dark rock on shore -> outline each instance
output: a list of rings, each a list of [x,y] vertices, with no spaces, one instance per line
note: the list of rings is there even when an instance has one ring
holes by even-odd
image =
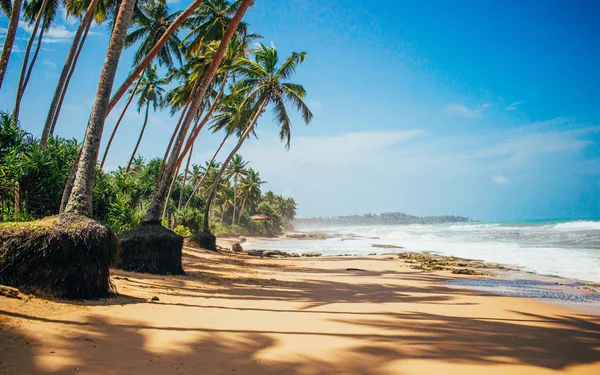
[[[378,248],[391,249],[401,249],[405,247],[395,245],[383,244],[372,244],[372,247]]]
[[[248,250],[246,255],[258,257],[277,258],[282,258],[301,257],[296,253],[289,253],[277,250]]]
[[[338,236],[320,232],[297,232],[295,233],[290,233],[286,234],[286,237],[291,239],[306,240],[325,240],[325,239],[338,237]]]
[[[242,249],[241,243],[234,243],[232,246],[232,251],[235,252],[243,252],[243,247]]]
[[[315,252],[314,252],[310,252],[302,254],[302,257],[319,257],[323,254]]]

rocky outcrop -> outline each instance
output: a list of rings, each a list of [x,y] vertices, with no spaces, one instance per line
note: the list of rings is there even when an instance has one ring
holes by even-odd
[[[405,247],[395,245],[383,244],[372,244],[372,247],[378,248],[391,249],[401,249]]]
[[[258,257],[277,258],[286,258],[299,257],[301,256],[296,253],[288,253],[283,251],[275,250],[248,250],[246,254],[250,256]]]

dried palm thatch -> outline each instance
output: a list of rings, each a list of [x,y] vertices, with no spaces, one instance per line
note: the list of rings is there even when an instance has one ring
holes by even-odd
[[[118,242],[116,236],[112,230],[85,216],[64,214],[28,223],[11,223],[0,226],[0,283],[18,288],[23,292],[69,299],[86,299],[107,297],[113,293],[114,288],[110,281],[109,272],[110,266],[116,263]]]
[[[119,268],[129,271],[164,275],[166,274],[179,275],[185,274],[182,265],[182,259],[183,237],[168,229],[163,226],[157,221],[147,221],[141,223],[131,230],[123,234],[120,239],[120,259]]]
[[[216,237],[212,233],[206,232],[200,232],[195,234],[190,238],[190,242],[202,248],[213,251],[217,251],[216,242]]]

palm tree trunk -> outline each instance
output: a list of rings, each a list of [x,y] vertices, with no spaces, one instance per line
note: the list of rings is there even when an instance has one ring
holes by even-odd
[[[189,205],[193,197],[201,186],[206,177],[207,174],[206,171],[200,180],[196,185],[193,190],[184,207],[185,208]],[[218,154],[231,133],[227,133],[220,145],[214,154],[208,165],[212,165]]]
[[[72,191],[64,212],[92,216],[92,194],[95,170],[97,163],[99,148],[105,121],[108,111],[108,105],[121,53],[123,49],[127,32],[136,0],[122,0],[113,33],[111,37],[99,82],[97,92],[91,114],[90,119],[83,146]]]
[[[165,218],[168,207],[169,200],[171,196],[172,190],[178,176],[178,171],[174,174],[168,190],[168,191],[163,208],[161,217],[161,221]]]
[[[233,205],[232,224],[231,223],[232,227],[235,223],[236,210],[237,200],[237,175],[235,175],[234,178],[234,194]]]
[[[181,13],[165,31],[154,47],[150,51],[131,73],[125,81],[119,88],[112,98],[109,105],[108,114],[111,111],[134,81],[147,67],[160,51],[164,45],[177,30],[182,23],[202,4],[203,0],[195,0]]]
[[[83,35],[78,49],[73,62],[65,83],[65,87],[61,94],[56,113],[52,122],[52,125],[50,129],[50,135],[54,134],[56,125],[59,117],[60,111],[70,83],[70,81],[75,70],[76,65],[91,26],[93,22],[90,22],[87,26]]]
[[[22,88],[26,73],[29,61],[29,57],[33,43],[36,37],[39,25],[44,15],[44,11],[47,5],[48,0],[43,0],[42,4],[38,12],[32,33],[29,39],[26,49],[20,75],[15,102],[15,109],[13,112],[16,121],[18,119],[21,99],[23,94],[23,88]]]
[[[110,148],[117,131],[122,120],[126,112],[134,97],[140,83],[142,79],[143,74],[138,80],[121,114],[112,132],[106,147],[101,163],[100,168],[103,168]]]
[[[251,122],[245,130],[234,149],[232,150],[223,164],[212,186],[206,202],[205,209],[205,219],[203,223],[203,231],[209,233],[210,233],[209,220],[207,220],[210,209],[211,204],[216,194],[217,189],[227,167],[234,156],[239,150],[247,138],[254,127],[263,110],[267,103],[267,99],[264,99],[253,118]]]
[[[142,139],[145,129],[147,125],[149,113],[150,102],[148,101],[147,103],[144,122],[137,142],[135,146],[129,161],[125,172],[128,172],[134,159]]]
[[[12,6],[11,14],[10,18],[7,32],[3,46],[2,53],[0,57],[0,88],[2,87],[2,83],[5,75],[17,32],[19,19],[21,10],[22,0],[14,0]]]
[[[45,24],[41,29],[35,51],[27,72],[25,79],[23,83],[21,92],[21,96],[20,100],[21,100],[23,96],[31,76],[33,68],[37,60],[42,43],[44,34],[46,29]]]
[[[171,150],[172,145],[176,137],[179,132],[181,125],[188,111],[191,101],[194,96],[193,94],[196,90],[197,82],[191,91],[192,93],[187,100],[179,119],[175,129],[174,130],[172,136],[166,149],[165,154],[162,160],[157,179],[157,185],[162,177],[164,168],[165,161],[167,160]]]
[[[252,0],[243,0],[235,15],[229,25],[225,34],[206,73],[202,79],[199,89],[191,103],[190,108],[182,124],[179,134],[172,151],[168,162],[165,166],[164,171],[147,211],[144,217],[144,221],[155,221],[160,220],[160,210],[164,203],[167,186],[169,182],[187,134],[189,128],[194,117],[195,116],[209,86],[213,80],[224,56],[227,48],[237,29],[245,13],[252,3]]]
[[[220,92],[214,100],[207,113],[202,121],[200,125],[195,127],[190,136],[183,151],[182,151],[177,163],[180,164],[190,148],[192,147],[199,133],[208,121],[215,109],[224,91],[226,83],[227,73],[225,75],[225,81],[222,86]]]
[[[241,210],[240,211],[238,216],[237,225],[238,223],[238,226],[241,219],[241,215],[242,217],[244,207],[247,199],[247,197],[245,197],[242,202]]]
[[[63,92],[66,92],[68,84],[67,79],[71,70],[74,70],[76,57],[83,46],[82,35],[87,33],[91,25],[96,8],[99,0],[92,0],[89,4],[83,19],[78,27],[68,54],[56,88],[46,121],[40,142],[40,146],[45,146],[48,138],[52,133],[51,130],[56,122],[55,119],[59,117],[57,113],[60,109],[60,100],[63,95]]]
[[[192,145],[189,154],[184,174],[184,177],[182,181],[180,194],[178,204],[178,210],[181,209],[185,187],[186,182],[190,164],[192,156],[193,150],[193,143]]]
[[[72,191],[73,185],[74,183],[78,165],[81,157],[81,150],[79,150],[76,158],[69,173],[61,199],[60,207],[59,209],[59,213],[63,213],[65,209]]]

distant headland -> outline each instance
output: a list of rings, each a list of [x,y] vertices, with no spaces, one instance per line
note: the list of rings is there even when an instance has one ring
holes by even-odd
[[[377,214],[367,213],[369,214],[329,217],[294,218],[293,226],[324,226],[379,225],[396,225],[419,224],[461,223],[462,222],[473,222],[477,221],[466,217],[452,215],[432,216],[417,216],[399,212],[386,212],[388,213]]]

